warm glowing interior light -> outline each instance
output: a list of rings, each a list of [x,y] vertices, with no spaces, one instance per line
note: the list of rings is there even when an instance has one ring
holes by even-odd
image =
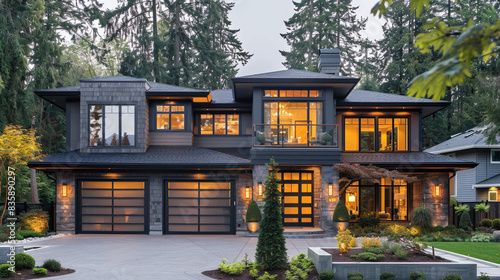
[[[334,185],[330,184],[328,186],[328,194],[329,196],[333,196],[333,186]]]
[[[63,185],[62,186],[62,195],[63,197],[67,197],[67,185],[65,184]]]

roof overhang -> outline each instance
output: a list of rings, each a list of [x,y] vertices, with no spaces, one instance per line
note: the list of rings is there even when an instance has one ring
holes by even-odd
[[[239,78],[232,78],[233,94],[235,100],[251,100],[253,97],[253,88],[257,87],[290,88],[333,88],[335,97],[337,99],[344,99],[354,89],[360,78],[345,77],[327,78],[281,78],[247,78],[243,77]]]
[[[411,103],[393,102],[387,102],[376,104],[372,102],[347,102],[340,99],[337,103],[337,110],[348,110],[352,109],[379,110],[377,111],[386,110],[398,109],[405,110],[422,110],[422,117],[424,118],[437,112],[445,108],[451,104],[450,102],[446,101],[441,101],[433,103],[419,103],[415,102]],[[382,104],[384,106],[378,106]]]
[[[87,170],[91,169],[96,170],[110,170],[119,169],[126,170],[130,169],[151,170],[162,170],[166,169],[185,170],[202,170],[227,169],[228,164],[210,164],[206,163],[197,165],[190,163],[185,164],[181,163],[167,164],[160,164],[154,163],[150,164],[142,163],[101,163],[103,162],[95,163],[90,162],[88,163],[78,163],[70,164],[66,162],[62,163],[54,162],[30,161],[27,165],[31,168],[39,170]],[[231,165],[231,169],[251,169],[251,163],[241,164],[233,163]]]
[[[173,100],[190,100],[196,103],[209,103],[213,100],[210,92],[198,92],[200,91],[194,92],[154,92],[146,91],[146,97],[149,99]]]
[[[496,188],[500,187],[500,183],[496,183],[498,184],[478,184],[472,185],[472,188],[487,188],[496,187]]]
[[[57,91],[41,90],[39,91],[34,91],[34,93],[43,99],[56,106],[62,109],[62,110],[66,110],[66,103],[69,101],[74,101],[79,100],[80,96],[80,91]]]
[[[455,147],[447,149],[443,149],[434,151],[428,151],[429,153],[438,154],[442,154],[449,153],[466,150],[473,149],[500,149],[500,145],[467,145],[465,146]]]

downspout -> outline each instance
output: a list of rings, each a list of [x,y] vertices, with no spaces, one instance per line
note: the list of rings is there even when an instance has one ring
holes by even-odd
[[[450,183],[451,179],[453,179],[456,175],[456,171],[453,171],[453,175],[449,177],[448,182],[448,192],[450,188]],[[451,202],[451,195],[448,194],[448,206],[450,210]],[[449,218],[448,224],[450,224],[450,217],[452,213],[449,213],[449,215],[448,220]]]

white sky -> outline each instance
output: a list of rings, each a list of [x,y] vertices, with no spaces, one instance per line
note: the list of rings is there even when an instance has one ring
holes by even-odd
[[[286,41],[279,35],[286,32],[284,21],[289,19],[294,14],[294,6],[291,0],[226,0],[224,1],[236,3],[233,9],[228,16],[232,22],[232,28],[239,29],[238,36],[243,45],[244,50],[254,55],[246,65],[240,67],[238,76],[275,71],[286,69],[281,63],[285,61],[278,50],[289,50]],[[383,37],[382,30],[383,20],[370,14],[370,10],[378,0],[352,0],[353,6],[359,6],[357,12],[358,16],[368,17],[366,29],[362,35],[371,39],[379,39]],[[104,4],[104,8],[112,8],[116,6],[116,0],[101,0]]]

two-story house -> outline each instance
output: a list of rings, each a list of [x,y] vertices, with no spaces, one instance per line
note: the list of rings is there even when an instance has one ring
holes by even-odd
[[[475,163],[422,152],[422,119],[447,106],[449,102],[424,99],[354,89],[360,79],[339,76],[339,50],[320,50],[319,73],[295,70],[287,70],[233,78],[232,89],[206,91],[150,82],[140,79],[123,76],[80,80],[80,86],[36,91],[38,95],[65,110],[67,117],[67,152],[28,163],[30,167],[54,173],[57,181],[57,230],[81,233],[143,233],[156,234],[179,233],[239,233],[245,231],[244,215],[250,200],[262,201],[268,169],[265,164],[273,157],[280,165],[283,200],[283,223],[285,227],[312,227],[330,230],[333,211],[339,200],[344,200],[353,216],[388,214],[390,222],[408,222],[411,209],[424,205],[432,211],[435,224],[446,225],[448,221],[449,179],[458,170],[474,167]],[[418,181],[408,185],[403,181],[383,179],[380,185],[357,183],[349,187],[343,195],[339,196],[339,172],[333,165],[340,162],[371,164],[399,171],[417,177]]]
[[[487,138],[483,133],[487,127],[476,127],[464,132],[453,135],[450,139],[428,149],[425,151],[430,153],[450,156],[460,160],[471,161],[479,163],[476,168],[460,171],[457,172],[450,188],[450,195],[460,202],[499,201],[500,173],[500,144],[487,144]],[[497,142],[500,142],[500,137],[497,137]]]

